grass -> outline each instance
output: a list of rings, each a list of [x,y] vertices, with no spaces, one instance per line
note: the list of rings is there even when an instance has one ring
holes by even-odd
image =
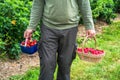
[[[97,45],[98,47],[96,48],[103,49],[106,53],[106,54],[102,61],[98,63],[91,63],[80,60],[78,56],[77,56],[72,65],[71,70],[71,80],[119,80],[120,78],[120,22],[115,22],[117,23],[114,23],[109,26],[104,28],[103,30],[103,34],[97,35]],[[39,68],[33,68],[29,70],[23,75],[20,75],[12,76],[8,79],[12,80],[37,80],[38,78],[39,72]],[[56,72],[55,75],[56,77]]]

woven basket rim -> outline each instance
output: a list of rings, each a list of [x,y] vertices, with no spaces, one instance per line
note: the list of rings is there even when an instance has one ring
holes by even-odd
[[[78,55],[83,56],[94,58],[100,58],[104,56],[106,54],[104,53],[99,55],[95,55],[88,53],[84,53],[80,52],[82,53],[78,52],[77,51]]]
[[[85,56],[83,57],[84,56],[81,57],[79,56],[80,59],[84,61],[91,62],[96,62],[94,63],[99,62],[103,59],[101,58],[88,58],[88,56],[86,60]]]

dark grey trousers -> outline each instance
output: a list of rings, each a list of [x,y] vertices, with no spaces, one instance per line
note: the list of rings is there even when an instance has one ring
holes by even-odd
[[[75,42],[76,44],[76,39],[77,29],[78,31],[77,27],[72,28],[63,30],[53,29],[46,27],[48,26],[42,25],[41,28],[41,38],[38,45],[38,50],[40,58],[40,73],[39,80],[53,80],[55,70],[56,66],[57,62],[58,63],[57,80],[70,80],[70,70],[71,64],[76,55],[75,51],[76,49]]]

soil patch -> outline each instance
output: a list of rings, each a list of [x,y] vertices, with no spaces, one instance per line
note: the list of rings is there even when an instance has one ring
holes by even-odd
[[[13,75],[22,74],[27,71],[30,67],[35,67],[39,66],[39,60],[38,53],[36,53],[32,55],[22,54],[21,55],[19,60],[10,60],[4,61],[4,62],[0,60],[0,80],[7,80],[8,77]]]

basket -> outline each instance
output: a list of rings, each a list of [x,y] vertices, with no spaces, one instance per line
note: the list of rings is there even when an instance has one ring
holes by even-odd
[[[20,47],[22,52],[26,54],[34,54],[37,50],[37,43],[35,39],[35,44],[33,40],[31,43],[29,41],[31,40],[26,39],[26,40],[20,43]],[[28,44],[29,44],[29,45],[28,46]]]
[[[34,45],[30,47],[28,47],[20,45],[21,51],[26,54],[34,54],[37,50],[37,44]]]
[[[95,37],[91,38],[94,40],[95,44],[95,48],[87,48],[84,47],[86,42],[87,42],[88,38],[88,36],[86,36],[82,43],[82,47],[80,52],[79,50],[80,48],[78,46],[77,51],[77,53],[80,59],[85,61],[92,62],[100,62],[105,55],[105,52],[102,50],[96,49],[96,38]],[[97,51],[101,51],[101,53],[99,52],[100,53],[99,55],[96,51],[97,54],[93,54],[91,53],[92,51],[92,49]],[[85,49],[88,49],[88,53],[85,53]],[[91,49],[91,51],[89,50]]]

